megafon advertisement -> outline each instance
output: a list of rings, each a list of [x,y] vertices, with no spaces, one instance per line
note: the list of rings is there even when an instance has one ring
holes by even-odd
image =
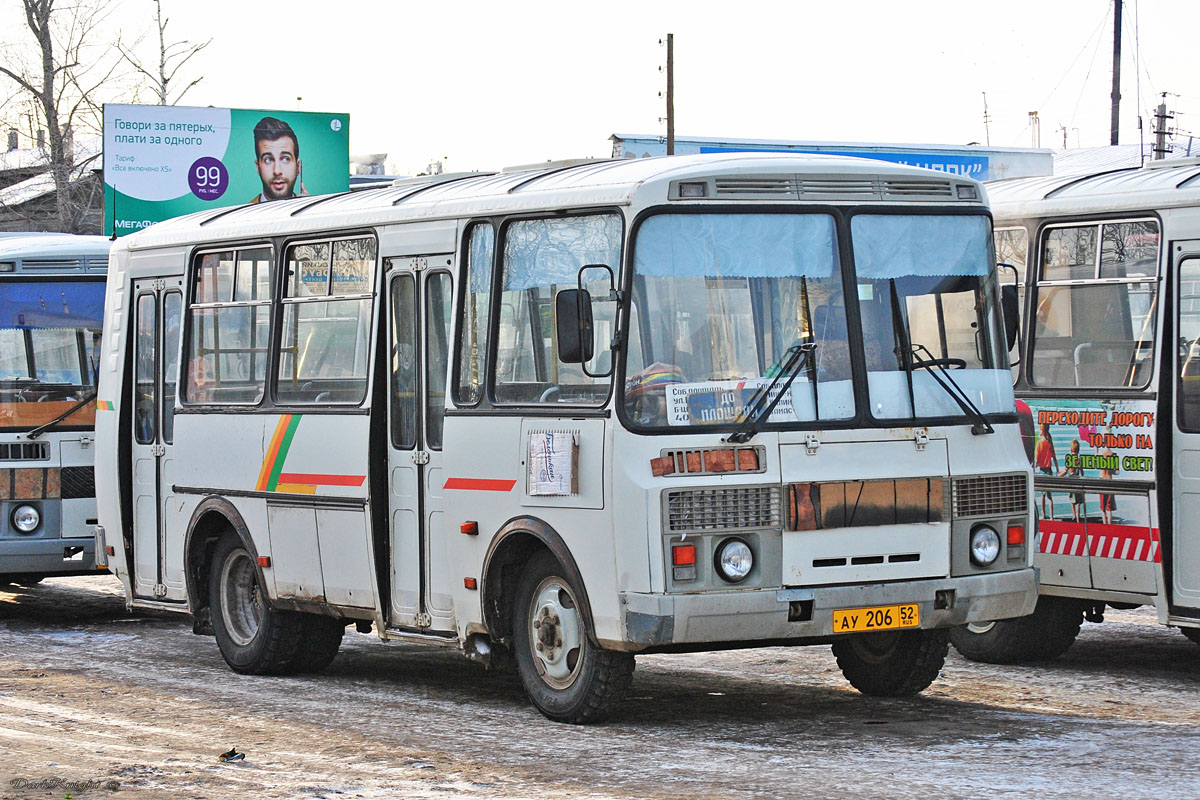
[[[347,191],[349,184],[349,118],[348,114],[195,107],[106,104],[104,110],[105,234],[118,236],[134,232],[162,220],[212,208]]]

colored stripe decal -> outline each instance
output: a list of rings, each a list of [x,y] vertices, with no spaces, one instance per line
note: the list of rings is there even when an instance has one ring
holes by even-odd
[[[282,483],[293,484],[303,484],[337,486],[350,486],[354,487],[361,486],[365,480],[365,476],[293,473],[281,473],[278,478]]]
[[[97,401],[96,406],[97,410],[110,411],[114,410],[114,405],[112,401]]]
[[[278,450],[278,454],[273,463],[267,485],[267,491],[275,491],[291,444],[302,415],[285,415],[288,419],[287,427],[283,434]]]
[[[1042,520],[1039,529],[1039,552],[1049,554],[1081,557],[1085,556],[1161,563],[1161,551],[1158,529],[1138,526],[1096,523],[1081,523],[1051,520]]]
[[[316,489],[316,485],[305,485],[285,483],[280,482],[276,487],[275,491],[284,493],[301,494],[315,494]]]
[[[260,491],[274,491],[291,442],[302,415],[283,414],[277,424],[261,468],[256,487]]]
[[[461,478],[449,478],[444,485],[443,489],[510,492],[516,484],[516,480]]]

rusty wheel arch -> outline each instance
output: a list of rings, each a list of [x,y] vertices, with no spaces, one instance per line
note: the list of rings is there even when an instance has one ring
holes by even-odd
[[[525,564],[533,554],[543,549],[549,551],[562,566],[564,575],[575,588],[580,611],[583,615],[588,636],[593,645],[599,646],[595,636],[589,600],[585,584],[577,564],[561,535],[549,524],[535,517],[522,516],[509,519],[494,535],[484,560],[481,591],[484,620],[490,638],[498,643],[510,644],[513,628],[515,591],[520,574]]]
[[[230,501],[220,496],[210,495],[199,503],[189,520],[184,544],[185,576],[189,610],[196,622],[197,632],[208,621],[208,585],[211,556],[217,542],[223,535],[231,533],[237,537],[255,562],[259,578],[263,586],[267,585],[262,572],[262,567],[257,564],[258,554],[248,528],[240,513]]]

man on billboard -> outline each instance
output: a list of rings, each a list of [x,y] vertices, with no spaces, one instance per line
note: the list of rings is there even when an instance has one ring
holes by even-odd
[[[302,172],[298,139],[290,125],[279,119],[267,116],[260,120],[253,130],[256,152],[256,165],[262,184],[262,192],[249,202],[256,203],[308,195],[301,178]]]

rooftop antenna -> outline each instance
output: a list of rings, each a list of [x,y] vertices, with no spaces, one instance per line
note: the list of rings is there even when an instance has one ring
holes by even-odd
[[[990,117],[988,110],[986,92],[983,92],[983,120],[985,128],[985,141],[988,146],[990,146],[990,127],[989,129]]]

